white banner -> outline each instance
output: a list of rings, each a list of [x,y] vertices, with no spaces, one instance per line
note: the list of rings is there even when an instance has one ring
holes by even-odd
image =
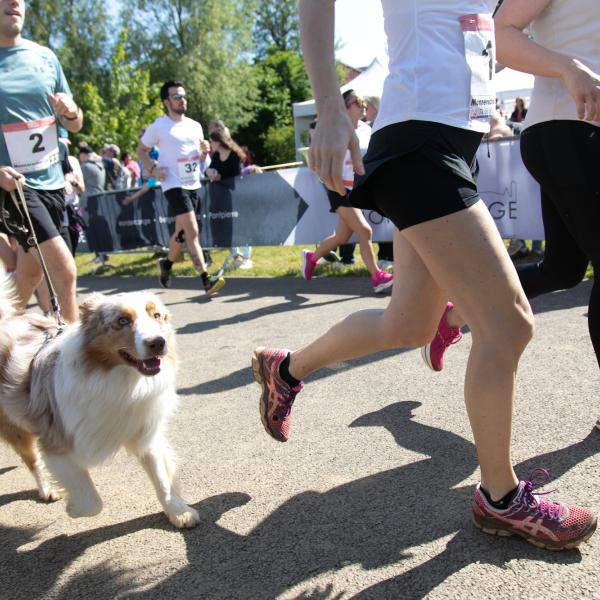
[[[480,167],[478,187],[481,196],[490,211],[503,238],[544,239],[544,234],[541,214],[539,186],[524,167],[521,159],[518,139],[512,138],[490,142],[488,155],[488,144],[482,143],[477,155]],[[306,168],[281,170],[277,172],[298,194],[308,206],[294,229],[285,240],[284,245],[304,245],[317,243],[334,232],[337,224],[337,216],[329,211],[329,203],[323,186],[313,172]],[[388,241],[392,239],[393,226],[391,222],[374,211],[364,211],[365,216],[373,228],[373,241]]]

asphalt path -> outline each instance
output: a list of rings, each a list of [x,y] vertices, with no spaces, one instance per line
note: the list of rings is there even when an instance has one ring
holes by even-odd
[[[80,294],[151,289],[159,293],[173,315],[178,341],[180,406],[168,434],[177,456],[184,496],[200,512],[201,522],[195,530],[176,531],[161,512],[151,485],[132,457],[123,452],[92,474],[104,501],[104,511],[95,518],[72,520],[66,514],[62,500],[49,506],[38,501],[30,475],[9,447],[0,446],[0,599],[105,598],[307,599],[386,598],[600,599],[600,532],[578,550],[558,553],[538,549],[519,539],[488,536],[472,527],[469,502],[479,474],[462,396],[463,377],[471,341],[469,333],[448,352],[445,371],[433,374],[422,364],[418,350],[396,350],[334,365],[313,375],[294,405],[292,439],[284,445],[265,435],[258,414],[259,387],[254,383],[250,366],[252,349],[259,345],[299,347],[354,310],[385,306],[388,298],[373,296],[367,278],[297,279],[230,278],[222,293],[208,301],[195,278],[178,278],[170,290],[157,290],[155,279],[81,278]],[[592,428],[600,403],[598,368],[588,336],[586,313],[591,284],[586,281],[574,289],[533,300],[537,330],[521,361],[514,426],[514,460],[521,478],[537,465],[551,470],[553,496],[600,510],[600,432]]]

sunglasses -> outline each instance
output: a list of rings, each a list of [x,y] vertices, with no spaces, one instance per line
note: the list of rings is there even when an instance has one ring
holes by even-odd
[[[365,109],[366,105],[364,101],[357,98],[353,98],[348,101],[347,101],[345,105],[348,110],[350,108],[354,105],[358,106],[361,109]]]
[[[170,99],[177,101],[185,100],[186,99],[186,95],[184,94],[175,93],[173,94],[169,95]]]

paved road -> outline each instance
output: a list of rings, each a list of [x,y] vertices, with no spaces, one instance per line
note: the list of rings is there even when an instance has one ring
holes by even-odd
[[[37,501],[28,472],[7,448],[0,447],[0,598],[192,598],[221,599],[438,598],[549,599],[600,598],[600,533],[579,551],[558,554],[540,550],[520,540],[487,536],[472,528],[468,502],[477,479],[476,459],[462,400],[462,382],[471,336],[453,348],[444,372],[436,375],[424,368],[417,350],[390,352],[337,365],[317,373],[298,399],[294,412],[293,437],[286,445],[271,440],[262,429],[257,412],[258,390],[248,365],[253,347],[260,344],[299,346],[348,313],[366,307],[384,307],[387,299],[372,297],[367,279],[339,278],[312,280],[230,279],[220,296],[206,301],[193,279],[177,279],[173,290],[159,292],[174,315],[181,361],[179,384],[181,407],[169,430],[187,499],[200,511],[202,522],[195,530],[176,532],[161,513],[150,485],[133,460],[123,452],[93,475],[105,503],[104,513],[93,519],[69,520],[61,502],[48,506]],[[600,513],[600,432],[590,428],[599,405],[598,372],[587,333],[586,315],[590,283],[534,301],[538,330],[521,363],[514,431],[514,459],[522,476],[535,466],[550,468],[561,497],[584,504]],[[81,279],[81,293],[155,288],[155,279]]]

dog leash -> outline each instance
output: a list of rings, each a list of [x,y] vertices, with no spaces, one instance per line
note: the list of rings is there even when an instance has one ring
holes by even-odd
[[[30,236],[27,241],[28,245],[36,247],[46,283],[49,292],[50,300],[53,312],[56,319],[59,333],[66,325],[61,316],[59,302],[49,273],[36,236],[28,209],[21,183],[15,177],[16,193],[11,190],[10,196],[21,218],[25,215],[29,229]]]

